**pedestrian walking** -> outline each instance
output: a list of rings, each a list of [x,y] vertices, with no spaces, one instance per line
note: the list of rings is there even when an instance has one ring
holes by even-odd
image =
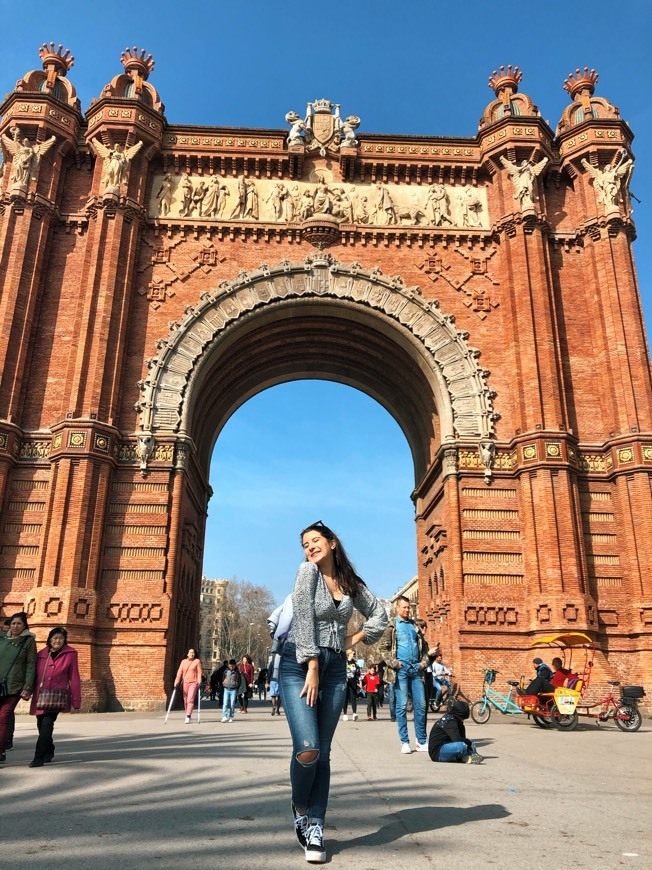
[[[79,710],[81,706],[81,683],[78,665],[78,655],[76,650],[67,643],[68,636],[65,628],[60,626],[52,629],[49,633],[45,647],[37,655],[36,689],[32,697],[29,714],[36,716],[38,735],[33,760],[29,763],[30,768],[40,767],[54,759],[55,747],[52,736],[55,723],[60,713],[69,713],[72,709]]]
[[[196,655],[195,648],[190,648],[185,659],[180,664],[175,680],[175,686],[182,685],[184,707],[186,715],[185,724],[190,724],[198,689],[202,679],[202,665],[200,660]]]
[[[357,711],[357,699],[360,688],[360,676],[361,672],[356,660],[354,648],[347,650],[346,671],[346,691],[343,708],[343,721],[349,720],[348,709],[349,703],[351,706],[351,719],[356,722],[358,718]]]
[[[367,672],[362,679],[362,684],[366,692],[367,704],[367,720],[377,720],[377,699],[380,683],[380,679],[376,671],[376,665],[370,664]]]
[[[223,692],[222,722],[233,722],[235,709],[236,695],[243,675],[238,671],[235,659],[229,660],[222,680]]]
[[[20,612],[11,617],[9,632],[0,634],[0,718],[0,764],[5,762],[9,729],[13,727],[13,717],[15,708],[21,699],[26,701],[30,700],[35,682],[37,653],[34,635],[29,631],[26,613]]]
[[[254,677],[254,669],[252,659],[247,655],[243,655],[239,670],[243,677],[243,681],[239,690],[240,708],[241,713],[248,713],[248,702],[253,693]]]
[[[320,521],[307,527],[300,535],[306,560],[298,570],[292,596],[293,620],[282,652],[279,674],[281,695],[293,742],[290,776],[292,791],[292,809],[295,833],[309,863],[323,863],[327,859],[322,840],[329,796],[331,743],[343,705],[346,677],[345,649],[359,643],[372,644],[382,636],[387,620],[384,608],[356,573],[335,533]],[[346,629],[355,608],[367,620],[352,635],[346,636]]]

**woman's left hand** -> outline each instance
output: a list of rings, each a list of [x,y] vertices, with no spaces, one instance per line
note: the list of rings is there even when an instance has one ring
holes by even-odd
[[[317,669],[309,669],[306,678],[303,689],[300,694],[300,698],[305,696],[308,706],[315,706],[318,698],[319,686],[319,674]]]
[[[31,696],[31,692],[27,691],[28,690],[23,690],[21,693],[21,698],[25,701],[26,701],[30,700]]]

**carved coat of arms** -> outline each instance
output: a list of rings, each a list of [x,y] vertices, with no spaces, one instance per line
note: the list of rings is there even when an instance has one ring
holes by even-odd
[[[355,137],[355,131],[360,124],[360,118],[352,115],[344,119],[340,118],[340,104],[333,104],[330,100],[322,99],[307,104],[306,118],[302,119],[295,111],[288,112],[285,117],[291,128],[288,139],[288,146],[302,144],[309,153],[317,152],[324,157],[328,152],[335,153],[342,147],[349,147],[356,148],[359,144]]]

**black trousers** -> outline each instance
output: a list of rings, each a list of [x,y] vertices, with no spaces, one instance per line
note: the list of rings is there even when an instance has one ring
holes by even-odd
[[[39,733],[35,749],[35,758],[41,760],[54,755],[55,747],[52,738],[54,724],[57,718],[59,711],[53,711],[37,715],[37,725]]]
[[[357,714],[357,687],[353,686],[347,682],[347,685],[345,699],[343,709],[344,714],[347,714],[348,710],[348,705],[351,704],[353,714]]]

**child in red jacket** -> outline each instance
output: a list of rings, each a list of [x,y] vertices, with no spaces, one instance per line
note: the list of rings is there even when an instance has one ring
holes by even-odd
[[[371,721],[373,713],[373,719],[377,720],[377,702],[378,690],[380,683],[380,678],[376,670],[376,665],[369,665],[368,671],[362,679],[362,683],[366,691],[367,703],[367,719]]]

